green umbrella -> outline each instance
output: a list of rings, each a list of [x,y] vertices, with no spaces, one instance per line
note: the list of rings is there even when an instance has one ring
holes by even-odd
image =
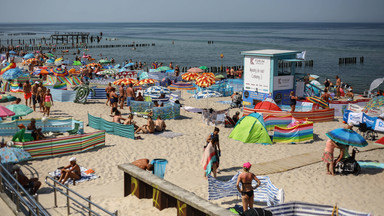
[[[24,116],[25,116],[33,112],[33,109],[25,105],[21,104],[11,104],[13,105],[9,105],[5,107],[7,108],[13,112],[15,113],[15,116],[13,117]]]
[[[154,70],[157,72],[165,71],[170,70],[171,70],[173,69],[167,66],[162,66]]]
[[[209,67],[204,66],[200,66],[199,68],[203,70],[209,69],[207,68]]]

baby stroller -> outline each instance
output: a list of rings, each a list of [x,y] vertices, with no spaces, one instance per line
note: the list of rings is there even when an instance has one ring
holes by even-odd
[[[351,157],[350,157],[343,159],[336,164],[335,167],[335,173],[342,175],[346,175],[350,174],[359,175],[361,171],[361,168],[357,161],[355,160],[355,156],[357,152],[359,152],[360,151],[356,148],[353,148]]]
[[[240,108],[242,105],[242,98],[241,94],[238,94],[237,91],[234,97],[233,95],[232,103],[230,104],[230,108]]]

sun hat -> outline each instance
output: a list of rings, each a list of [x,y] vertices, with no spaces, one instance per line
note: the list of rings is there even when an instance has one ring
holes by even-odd
[[[247,162],[243,164],[243,168],[245,168],[250,169],[252,165],[251,164],[250,162]]]
[[[72,161],[76,161],[76,157],[72,157],[68,160],[71,162]]]

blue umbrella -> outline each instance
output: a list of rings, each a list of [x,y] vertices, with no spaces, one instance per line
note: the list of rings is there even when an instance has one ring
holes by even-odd
[[[125,67],[133,66],[135,64],[133,63],[129,63],[124,66]]]
[[[15,163],[27,160],[32,157],[31,156],[28,152],[27,152],[22,149],[16,148],[11,148],[5,147],[7,148],[1,148],[0,151],[1,163],[11,163],[9,162]]]
[[[118,71],[120,72],[127,71],[127,68],[123,67]]]
[[[117,69],[118,68],[120,68],[120,64],[118,64],[113,67]]]
[[[29,53],[29,54],[24,55],[23,59],[24,58],[26,60],[32,58],[34,58],[34,54]]]
[[[330,138],[330,139],[337,143],[343,144],[346,145],[360,147],[364,147],[368,145],[367,141],[359,134],[356,132],[352,130],[341,128],[337,128],[339,129],[335,129],[325,134]]]
[[[16,52],[14,51],[9,51],[10,54],[16,54]]]
[[[17,67],[15,68],[7,70],[2,76],[4,78],[2,79],[11,80],[15,79],[23,75],[23,73],[21,69]]]

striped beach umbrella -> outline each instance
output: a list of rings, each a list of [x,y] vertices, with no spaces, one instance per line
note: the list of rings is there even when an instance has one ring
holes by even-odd
[[[324,100],[319,97],[315,96],[311,96],[313,97],[307,97],[306,100],[307,100],[324,108],[328,108],[328,103]]]
[[[215,79],[213,78],[215,77],[207,76],[198,76],[200,77],[196,78],[196,82],[195,82],[197,86],[202,87],[208,87],[216,83]]]
[[[122,78],[124,79],[120,79],[113,82],[114,85],[119,85],[123,84],[127,85],[132,84],[136,84],[138,81],[134,79],[126,78]]]
[[[159,81],[155,80],[156,79],[142,79],[144,80],[140,80],[138,83],[134,84],[137,86],[142,85],[154,84]]]
[[[187,70],[187,72],[200,73],[204,72],[203,71],[202,69],[195,67],[193,68],[191,68]]]
[[[71,68],[68,72],[69,74],[73,74],[76,75],[80,74],[80,71],[75,69],[76,68]]]
[[[212,76],[210,77],[215,78],[215,75],[212,73],[203,73],[202,76]]]
[[[173,90],[195,90],[196,88],[193,84],[189,83],[179,82],[178,83],[174,83],[167,87],[170,89]]]
[[[182,79],[186,81],[190,81],[194,80],[198,77],[201,76],[197,73],[188,72],[182,75]]]
[[[53,75],[60,77],[68,76],[69,72],[68,74],[68,71],[63,69],[64,68],[58,67],[53,67],[55,68],[51,68],[50,71],[50,73],[51,71]]]

